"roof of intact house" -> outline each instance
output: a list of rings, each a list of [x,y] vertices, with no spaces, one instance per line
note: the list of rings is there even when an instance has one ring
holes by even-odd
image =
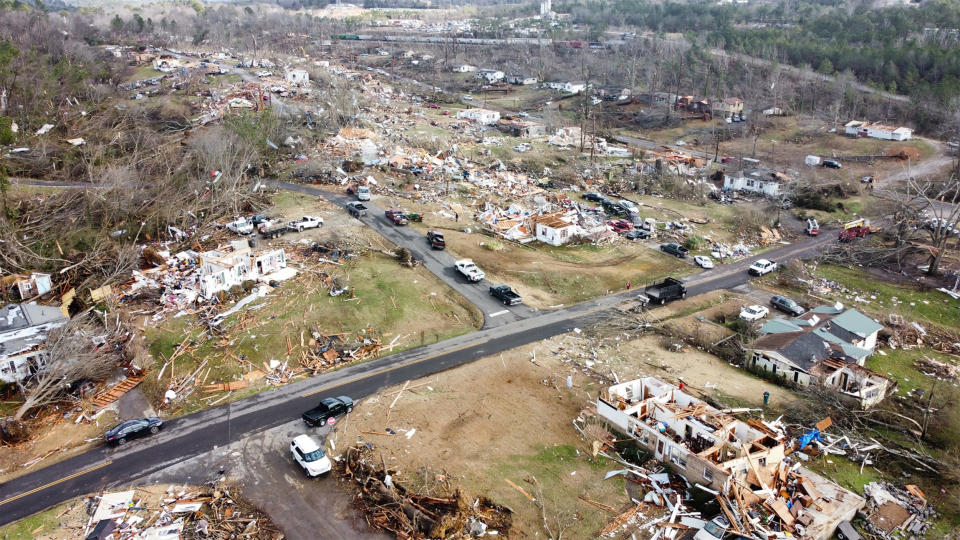
[[[832,323],[862,338],[864,338],[884,328],[879,323],[856,310],[849,309],[832,319]]]
[[[16,354],[41,345],[45,342],[49,328],[63,324],[68,320],[63,314],[59,308],[32,304],[11,304],[0,309],[0,357]]]
[[[776,351],[802,369],[809,370],[818,363],[832,356],[860,360],[872,354],[871,350],[854,345],[852,342],[866,337],[881,329],[882,325],[853,309],[843,311],[842,307],[820,306],[794,319],[775,318],[768,321],[759,329],[763,335],[753,343],[752,348],[756,350]]]

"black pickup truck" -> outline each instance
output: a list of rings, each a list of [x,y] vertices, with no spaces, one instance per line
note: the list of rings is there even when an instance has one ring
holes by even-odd
[[[445,249],[445,241],[442,233],[435,231],[428,231],[426,235],[427,240],[430,245],[432,249],[436,249],[441,250]]]
[[[644,293],[650,300],[650,302],[662,305],[670,301],[677,299],[685,298],[686,294],[686,286],[679,280],[668,276],[663,282],[651,285],[645,288]]]
[[[673,255],[679,258],[684,258],[689,254],[689,250],[679,244],[675,243],[660,244],[660,250],[668,254]]]
[[[341,396],[334,398],[326,398],[322,400],[318,406],[311,409],[302,414],[302,418],[307,425],[312,427],[321,426],[330,422],[331,419],[351,412],[354,404],[353,400],[347,396]]]
[[[490,295],[493,296],[499,300],[505,305],[509,306],[521,304],[523,299],[507,285],[501,285],[499,286],[490,286],[489,291]]]

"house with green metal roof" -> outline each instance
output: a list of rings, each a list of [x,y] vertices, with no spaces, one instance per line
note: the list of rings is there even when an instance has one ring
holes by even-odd
[[[832,388],[855,401],[864,409],[881,401],[896,386],[893,381],[864,367],[865,359],[874,353],[878,334],[883,325],[854,309],[843,309],[842,305],[817,307],[798,317],[789,319],[780,317],[767,321],[760,329],[761,336],[748,349],[747,366],[753,370],[766,373],[781,381],[803,387],[818,383]]]

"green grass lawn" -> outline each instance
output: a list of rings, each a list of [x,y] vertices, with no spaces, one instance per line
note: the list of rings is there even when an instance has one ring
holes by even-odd
[[[298,369],[301,350],[301,338],[306,344],[314,329],[324,334],[347,334],[344,339],[351,343],[361,331],[365,336],[379,338],[385,346],[400,334],[397,346],[384,354],[439,341],[478,328],[482,322],[481,315],[459,295],[453,294],[424,268],[404,268],[385,256],[377,254],[363,257],[340,268],[340,272],[354,289],[354,300],[347,295],[332,298],[319,279],[301,275],[285,283],[268,296],[253,302],[247,308],[259,306],[244,324],[240,314],[234,314],[222,324],[224,337],[211,340],[191,317],[169,318],[159,326],[146,332],[146,338],[155,361],[153,368],[156,374],[184,341],[195,341],[198,345],[188,353],[180,355],[159,382],[153,374],[142,383],[145,394],[155,402],[159,401],[172,373],[177,377],[191,373],[206,359],[206,384],[234,381],[271,360],[286,362]],[[206,394],[198,387],[178,412],[184,414],[204,408],[212,401],[208,397],[221,397],[222,393]],[[235,400],[269,388],[264,381],[258,381],[229,398]]]
[[[816,271],[816,275],[844,285],[861,296],[869,300],[869,303],[856,303],[838,291],[832,291],[824,297],[838,300],[848,305],[882,320],[886,319],[888,313],[896,313],[911,321],[916,321],[923,326],[938,326],[953,330],[960,330],[960,302],[938,291],[921,292],[916,287],[889,283],[862,269],[828,265],[820,265]]]
[[[918,388],[929,392],[935,380],[914,367],[914,362],[925,357],[948,363],[957,363],[952,357],[938,353],[927,347],[908,350],[901,349],[891,350],[887,349],[868,358],[866,362],[866,367],[896,380],[899,385],[898,393],[905,396],[913,390]]]
[[[31,540],[41,534],[48,534],[58,529],[58,525],[57,516],[66,510],[74,503],[68,502],[53,507],[10,524],[0,527],[0,538],[7,540]]]

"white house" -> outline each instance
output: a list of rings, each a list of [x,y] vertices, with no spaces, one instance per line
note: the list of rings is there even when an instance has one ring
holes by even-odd
[[[48,355],[44,347],[50,331],[65,324],[69,320],[58,307],[43,306],[32,303],[28,304],[11,304],[0,309],[0,382],[13,383],[44,369]]]
[[[170,55],[157,56],[153,61],[153,66],[157,71],[166,72],[171,72],[177,69],[181,66],[180,60]]]
[[[896,127],[875,123],[854,120],[845,124],[845,133],[852,136],[876,138],[885,140],[902,141],[910,140],[912,137],[912,129],[904,127]]]
[[[291,69],[286,72],[285,77],[288,83],[297,85],[308,84],[310,79],[309,74],[306,70],[300,69]]]
[[[893,386],[893,381],[862,366],[874,351],[878,333],[884,327],[872,319],[853,309],[844,310],[841,306],[820,306],[794,319],[774,318],[760,328],[761,336],[749,348],[748,367],[770,373],[776,378],[801,386],[807,386],[814,382],[819,382],[858,402],[864,409],[881,401]]]
[[[545,82],[543,86],[558,91],[574,94],[582,92],[586,89],[587,85],[583,82],[563,82],[554,81],[550,82]]]
[[[234,241],[227,247],[205,252],[199,254],[201,267],[198,286],[204,298],[210,298],[218,292],[227,290],[246,281],[257,280],[268,274],[275,272],[286,267],[285,252],[281,249],[265,251],[254,255],[248,243],[242,240]]]
[[[504,79],[505,75],[503,71],[487,69],[477,70],[476,78],[481,79],[485,79],[489,83],[494,83]]]
[[[453,68],[453,72],[462,73],[476,72],[476,67],[468,64],[464,64],[462,65],[458,65]]]
[[[535,236],[536,240],[555,246],[560,246],[569,242],[574,238],[577,227],[572,218],[564,216],[559,216],[555,214],[549,214],[533,218],[535,225]]]
[[[508,78],[508,83],[516,85],[531,85],[537,83],[537,78],[533,76],[529,75],[521,74],[511,74]]]
[[[464,119],[485,125],[491,125],[497,123],[500,119],[500,114],[498,111],[476,108],[460,110],[457,114],[457,119]]]
[[[762,170],[740,171],[731,176],[725,174],[723,188],[725,190],[738,191],[743,190],[762,194],[773,197],[779,196],[780,191],[780,187],[783,182],[787,180],[787,177],[781,173]]]

